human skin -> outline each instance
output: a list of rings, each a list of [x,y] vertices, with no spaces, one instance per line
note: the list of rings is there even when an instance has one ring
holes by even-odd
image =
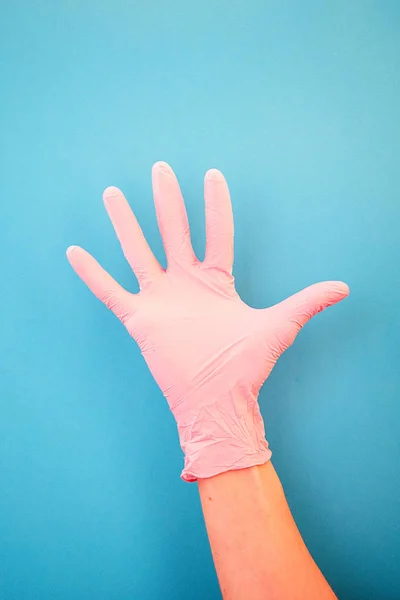
[[[271,461],[262,465],[240,470],[229,471],[211,478],[197,480],[204,516],[215,566],[224,600],[334,600],[335,595],[307,549],[290,511],[281,483]]]

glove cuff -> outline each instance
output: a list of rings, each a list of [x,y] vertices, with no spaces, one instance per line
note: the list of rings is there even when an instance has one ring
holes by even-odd
[[[181,476],[183,480],[192,482],[200,478],[208,478],[227,471],[241,469],[266,463],[272,456],[265,437],[264,425],[257,399],[257,394],[252,390],[240,388],[230,391],[228,395],[213,401],[209,402],[196,413],[186,417],[184,422],[178,422],[178,429],[180,437],[181,446],[185,454],[185,464]]]

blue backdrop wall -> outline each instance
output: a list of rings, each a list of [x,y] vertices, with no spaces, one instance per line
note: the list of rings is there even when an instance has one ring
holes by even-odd
[[[210,166],[222,169],[231,187],[236,225],[235,273],[240,294],[255,307],[272,304],[308,284],[326,278],[343,278],[352,288],[349,300],[315,318],[277,365],[260,398],[274,460],[305,541],[341,599],[382,600],[400,598],[399,364],[400,240],[399,232],[400,80],[400,4],[394,0],[313,1],[211,0],[198,1],[72,0],[66,2],[3,0],[0,5],[0,204],[1,317],[0,356],[0,598],[4,600],[183,600],[218,599],[219,593],[195,487],[179,480],[182,463],[174,422],[135,345],[117,320],[93,297],[68,266],[64,253],[69,244],[84,244],[123,285],[134,291],[137,286],[119,248],[101,201],[102,190],[111,183],[124,189],[159,259],[164,260],[152,202],[149,170],[155,160],[166,160],[176,170],[186,198],[196,251],[204,252],[202,177]]]

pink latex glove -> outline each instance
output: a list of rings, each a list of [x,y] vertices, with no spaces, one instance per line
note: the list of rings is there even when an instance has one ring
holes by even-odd
[[[349,291],[346,284],[334,281],[315,284],[276,305],[266,309],[253,309],[242,301],[236,291],[232,274],[233,252],[233,219],[229,191],[223,175],[217,170],[209,170],[205,177],[206,226],[207,241],[205,261],[199,262],[192,249],[189,226],[184,203],[176,177],[168,165],[160,162],[153,166],[153,186],[156,211],[168,263],[166,271],[161,267],[149,247],[137,221],[121,191],[112,186],[104,191],[104,202],[126,258],[139,281],[141,291],[135,295],[123,289],[83,248],[72,246],[67,251],[68,259],[76,272],[92,291],[121,321],[138,344],[153,375],[165,396],[177,422],[181,445],[185,455],[185,464],[182,477],[188,481],[209,477],[222,472],[265,463],[271,456],[257,399],[260,387],[269,375],[279,356],[291,345],[302,326],[315,314],[346,297]]]

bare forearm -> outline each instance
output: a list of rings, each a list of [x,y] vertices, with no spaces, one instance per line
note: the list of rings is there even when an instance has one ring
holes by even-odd
[[[303,541],[290,512],[281,484],[272,464],[268,464],[229,472],[207,479],[199,480],[199,491],[215,564],[223,595],[225,600],[288,600],[334,600],[336,597],[312,558]]]

